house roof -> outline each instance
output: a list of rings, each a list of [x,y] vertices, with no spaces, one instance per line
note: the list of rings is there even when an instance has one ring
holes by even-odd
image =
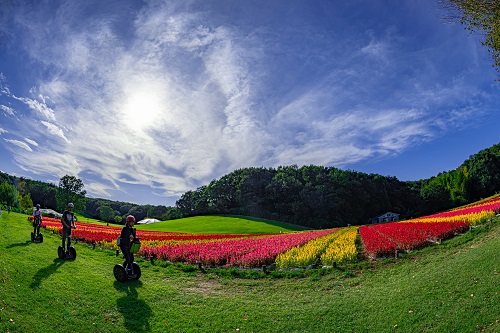
[[[375,218],[379,218],[380,217],[389,215],[393,216],[395,215],[399,216],[401,214],[391,212],[388,212],[381,214],[375,217]]]

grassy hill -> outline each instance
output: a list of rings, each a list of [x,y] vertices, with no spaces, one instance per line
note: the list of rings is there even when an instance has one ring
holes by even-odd
[[[282,232],[304,230],[307,228],[300,226],[292,225],[275,221],[255,218],[234,216],[208,215],[206,216],[198,216],[173,220],[144,225],[138,224],[136,228],[145,230],[179,232],[198,233],[227,234],[270,234]]]
[[[340,269],[324,269],[294,272],[278,275],[255,274],[255,278],[237,278],[228,270],[211,270],[202,273],[191,266],[141,261],[143,275],[139,281],[121,284],[115,281],[112,274],[113,265],[123,260],[112,252],[96,249],[81,243],[75,245],[79,256],[73,261],[57,260],[57,247],[62,241],[58,235],[46,233],[42,244],[29,242],[31,226],[24,215],[2,213],[0,221],[0,332],[482,332],[498,332],[500,328],[500,291],[498,287],[500,272],[498,257],[500,226],[498,219],[439,245],[414,253],[396,261],[392,259],[369,263],[365,262]]]

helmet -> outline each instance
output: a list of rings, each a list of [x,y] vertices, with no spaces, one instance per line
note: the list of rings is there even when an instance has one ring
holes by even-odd
[[[36,207],[39,208],[40,208],[40,204],[36,204]]]
[[[72,203],[68,203],[68,207],[73,208],[74,206],[74,204]]]
[[[126,222],[128,223],[129,222],[133,222],[131,221],[135,222],[135,217],[132,215],[128,215],[126,218]]]

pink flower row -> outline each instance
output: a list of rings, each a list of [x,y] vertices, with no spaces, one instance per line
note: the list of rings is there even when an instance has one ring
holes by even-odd
[[[313,231],[267,236],[269,237],[252,238],[203,243],[192,243],[173,245],[174,246],[167,245],[154,248],[150,247],[142,247],[139,254],[148,257],[153,256],[161,260],[194,264],[201,263],[208,266],[229,266],[258,267],[264,265],[273,263],[277,255],[289,250],[294,247],[302,245],[313,239],[335,232],[335,230],[322,230],[318,231]]]

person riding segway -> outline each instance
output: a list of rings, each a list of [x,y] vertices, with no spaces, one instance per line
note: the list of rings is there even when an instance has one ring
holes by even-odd
[[[122,282],[128,279],[138,280],[141,275],[141,270],[138,264],[134,260],[134,253],[138,252],[140,248],[140,241],[136,234],[136,229],[133,227],[135,223],[135,217],[129,214],[126,218],[126,223],[119,236],[117,242],[125,258],[124,265],[116,264],[113,271],[115,277],[118,281]]]
[[[40,229],[42,222],[42,217],[40,209],[40,204],[37,204],[36,207],[35,211],[33,213],[33,224],[34,230],[31,234],[31,241],[33,242],[37,241],[38,242],[43,242],[43,235],[44,234],[40,233]]]
[[[74,207],[73,203],[68,203],[68,208],[64,211],[61,219],[62,227],[62,246],[58,246],[58,255],[60,259],[76,259],[76,252],[75,248],[71,244],[71,233],[72,229],[76,229],[75,218],[73,211],[72,211]],[[66,245],[66,239],[67,241],[67,248]]]

